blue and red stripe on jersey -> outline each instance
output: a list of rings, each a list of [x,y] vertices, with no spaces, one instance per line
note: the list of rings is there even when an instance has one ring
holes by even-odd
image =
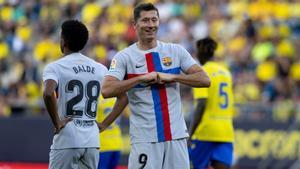
[[[165,85],[158,85],[156,84],[151,86],[152,98],[153,98],[155,113],[156,119],[158,140],[159,142],[172,140],[171,128],[170,121],[168,103],[167,93]],[[154,52],[146,54],[146,59],[148,71],[149,73],[154,71],[158,72],[162,72],[162,67],[159,55],[157,52]]]

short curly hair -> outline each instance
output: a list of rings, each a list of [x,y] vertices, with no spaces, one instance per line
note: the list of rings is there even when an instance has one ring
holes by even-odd
[[[88,40],[89,34],[87,27],[81,22],[77,20],[67,20],[66,22],[65,20],[61,26],[61,35],[67,45],[70,51],[77,52],[83,49],[86,44]]]
[[[207,61],[213,58],[214,57],[214,53],[217,48],[217,42],[210,37],[206,37],[202,39],[201,39],[196,42],[197,52],[197,57],[201,64],[203,64]]]

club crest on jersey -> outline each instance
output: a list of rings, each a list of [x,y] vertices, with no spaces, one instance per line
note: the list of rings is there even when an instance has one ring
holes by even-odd
[[[172,58],[170,57],[166,57],[162,58],[163,65],[168,66],[170,66],[172,63]]]
[[[110,67],[110,69],[108,70],[112,71],[116,68],[117,60],[116,59],[112,59]]]

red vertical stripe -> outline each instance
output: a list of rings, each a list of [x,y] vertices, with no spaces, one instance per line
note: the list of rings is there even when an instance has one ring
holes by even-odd
[[[149,73],[155,71],[154,63],[152,55],[152,53],[148,53],[147,55],[146,53],[146,59],[148,71]]]
[[[166,141],[168,141],[172,140],[170,125],[169,111],[168,106],[168,101],[167,94],[166,90],[165,85],[160,85],[159,88],[159,92],[161,104],[163,116],[164,132],[165,137]]]

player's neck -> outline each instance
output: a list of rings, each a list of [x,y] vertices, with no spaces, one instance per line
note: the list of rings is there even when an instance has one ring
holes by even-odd
[[[71,55],[69,54],[75,53],[76,53],[76,52],[69,50],[65,48],[64,51],[64,56]]]
[[[137,47],[141,50],[148,50],[156,47],[157,45],[157,41],[156,39],[150,40],[152,41],[146,40],[142,40],[140,39],[137,43]]]

